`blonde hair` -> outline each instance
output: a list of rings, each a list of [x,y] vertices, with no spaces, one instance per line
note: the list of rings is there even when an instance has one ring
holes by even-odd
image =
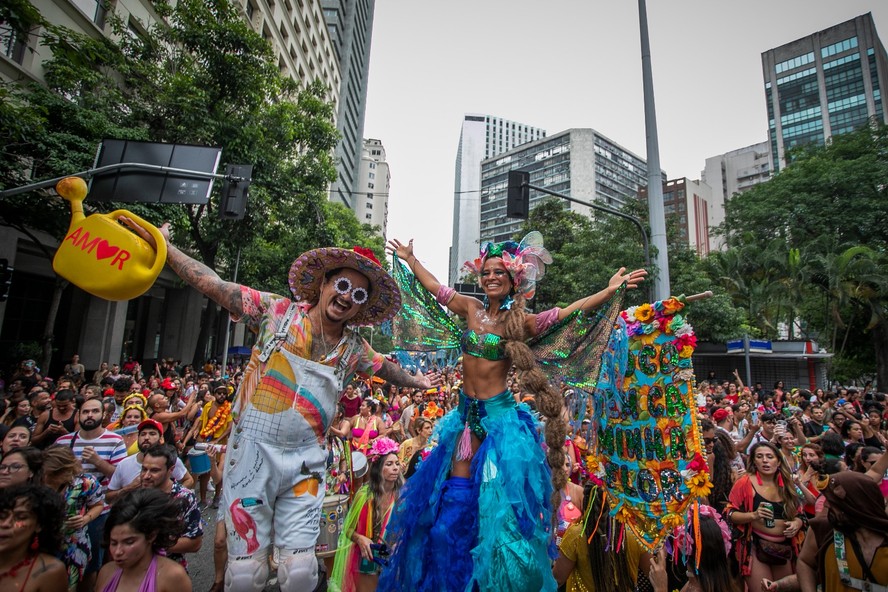
[[[563,469],[564,463],[564,445],[567,432],[566,425],[562,418],[563,402],[561,395],[550,383],[538,366],[532,351],[525,341],[532,336],[528,334],[525,309],[526,300],[521,294],[515,296],[511,309],[504,314],[505,318],[504,336],[506,353],[517,370],[517,374],[522,390],[534,394],[537,408],[546,419],[544,436],[547,447],[546,456],[551,471],[553,488],[553,508],[558,502],[554,499],[567,484],[567,476]]]
[[[43,451],[43,473],[46,475],[67,474],[66,481],[71,480],[74,476],[83,472],[81,464],[69,447],[65,446],[53,446]]]

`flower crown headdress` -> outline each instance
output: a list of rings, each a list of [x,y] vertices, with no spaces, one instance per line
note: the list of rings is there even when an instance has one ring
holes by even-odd
[[[390,438],[384,437],[374,440],[367,454],[368,461],[374,462],[381,458],[382,458],[391,453],[397,453],[399,450],[399,444]]]
[[[492,257],[501,258],[506,269],[510,273],[517,293],[522,294],[528,301],[534,297],[536,284],[545,275],[545,266],[553,262],[551,255],[544,247],[542,234],[537,231],[532,231],[523,238],[520,243],[509,241],[498,243],[487,242],[481,246],[480,256],[473,261],[466,261],[462,268],[476,274],[480,278],[485,261]]]
[[[725,547],[726,556],[730,554],[732,543],[731,530],[717,510],[708,505],[700,504],[698,511],[698,516],[694,516],[694,512],[693,508],[689,508],[686,522],[675,529],[675,544],[676,550],[680,551],[685,557],[691,556],[694,551],[694,545],[700,545],[701,541],[695,541],[696,533],[699,533],[699,526],[694,524],[694,520],[700,520],[700,516],[707,516],[713,519],[720,529]]]

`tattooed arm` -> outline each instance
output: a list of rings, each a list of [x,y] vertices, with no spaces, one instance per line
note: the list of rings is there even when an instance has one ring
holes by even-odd
[[[415,376],[410,374],[399,366],[386,359],[381,367],[375,374],[390,383],[411,388],[427,389],[435,386],[441,382],[441,375],[436,373],[430,373],[427,377],[419,373]]]
[[[207,296],[238,317],[243,314],[241,288],[239,284],[221,279],[216,272],[207,266],[185,254],[169,242],[169,233],[170,227],[168,223],[164,223],[159,229],[167,243],[167,262],[180,278],[200,292]],[[121,221],[133,230],[156,250],[156,246],[153,237],[127,217],[120,217]]]

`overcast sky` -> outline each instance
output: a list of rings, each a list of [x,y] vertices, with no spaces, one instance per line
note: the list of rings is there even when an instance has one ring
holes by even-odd
[[[455,158],[464,113],[490,114],[545,129],[550,135],[569,128],[593,128],[641,157],[646,158],[637,2],[632,0],[376,0],[364,137],[382,140],[391,172],[388,237],[403,240],[414,238],[417,255],[440,280],[447,282],[448,249],[451,243]],[[888,43],[888,2],[872,0],[673,0],[647,3],[661,163],[669,178],[699,179],[706,158],[767,140],[767,123],[760,53],[871,11],[883,43]]]

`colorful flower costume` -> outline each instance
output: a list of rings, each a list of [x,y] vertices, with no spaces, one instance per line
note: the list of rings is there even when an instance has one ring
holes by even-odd
[[[540,426],[526,404],[517,404],[510,390],[488,399],[480,401],[461,392],[459,406],[438,422],[432,439],[438,443],[405,485],[386,537],[393,553],[379,580],[379,591],[462,592],[471,590],[517,592],[554,591],[557,587],[550,568],[556,551],[551,529],[551,475],[543,449]],[[619,312],[621,297],[614,297],[593,313],[576,312],[557,323],[557,308],[537,316],[537,329],[546,329],[528,342],[543,370],[574,386],[589,387],[595,384],[601,357]],[[395,256],[392,271],[401,289],[404,305],[392,324],[396,347],[412,352],[461,347],[465,354],[496,361],[506,358],[501,337],[487,334],[483,340],[472,331],[461,340],[462,331],[439,306],[447,301],[428,292]],[[552,263],[538,232],[529,234],[521,244],[486,245],[474,267],[481,269],[485,256],[502,257],[521,294],[530,298],[536,280],[543,276],[545,263]],[[471,457],[470,478],[450,477],[454,456]],[[472,432],[482,442],[475,454],[464,455]],[[501,308],[511,306],[511,298],[506,298]]]

